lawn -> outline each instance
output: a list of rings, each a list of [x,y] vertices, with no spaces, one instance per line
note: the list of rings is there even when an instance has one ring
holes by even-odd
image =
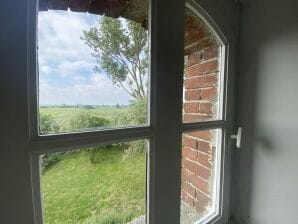
[[[120,145],[116,145],[111,148],[100,151],[96,154],[98,163],[91,164],[87,151],[80,151],[62,155],[62,160],[44,171],[41,178],[43,195],[43,204],[45,224],[119,224],[126,223],[134,218],[138,217],[145,214],[145,189],[146,161],[144,153],[135,153],[125,157],[125,153]]]

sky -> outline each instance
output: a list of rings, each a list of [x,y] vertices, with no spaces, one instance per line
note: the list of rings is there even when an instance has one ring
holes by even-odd
[[[94,68],[96,64],[95,60],[91,55],[91,49],[80,39],[83,30],[87,30],[91,27],[94,27],[98,22],[99,16],[86,13],[76,13],[68,11],[48,11],[46,12],[40,12],[38,18],[38,51],[39,73],[39,99],[40,105],[53,105],[64,104],[73,105],[77,104],[92,105],[103,105],[128,104],[130,99],[129,95],[119,87],[115,86],[105,73],[95,73]]]

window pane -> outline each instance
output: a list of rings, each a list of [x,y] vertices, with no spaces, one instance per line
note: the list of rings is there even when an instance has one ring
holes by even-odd
[[[222,97],[221,75],[222,71],[221,64],[221,45],[217,37],[203,21],[195,14],[191,10],[186,8],[185,27],[185,47],[184,88],[183,113],[183,122],[196,122],[221,119]]]
[[[38,16],[38,49],[40,134],[85,131],[91,129],[97,129],[132,126],[147,125],[148,121],[147,109],[148,105],[147,101],[148,85],[148,51],[148,2],[141,3],[121,1],[111,2],[107,7],[103,6],[104,2],[94,1],[90,4],[86,1],[87,5],[82,1],[55,1],[48,5],[45,0],[41,0]]]
[[[41,185],[43,200],[43,216],[45,224],[71,224],[75,223],[88,224],[128,223],[132,221],[139,223],[145,223],[146,183],[146,158],[147,142],[143,140],[131,142],[98,147],[85,148],[63,153],[53,153],[40,156],[41,166]]]
[[[183,134],[182,165],[181,173],[182,171],[181,188],[181,224],[188,224],[201,223],[200,220],[218,214],[219,198],[219,192],[218,188],[220,179],[220,174],[219,169],[220,165],[221,143],[221,130],[215,130],[197,131]]]

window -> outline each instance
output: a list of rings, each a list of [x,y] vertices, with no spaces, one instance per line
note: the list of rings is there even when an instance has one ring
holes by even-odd
[[[38,15],[38,27],[37,31],[38,49],[39,92],[38,96],[39,108],[39,128],[41,134],[73,132],[133,126],[143,126],[148,124],[147,108],[148,84],[149,77],[148,70],[148,13],[143,13],[135,23],[133,13],[128,11],[134,6],[129,6],[116,18],[84,12],[75,12],[68,10],[46,10],[47,8],[40,8]],[[148,8],[147,4],[143,2],[142,7]],[[106,14],[115,9],[111,8]],[[54,5],[54,9],[59,7]]]
[[[224,64],[220,66],[221,78],[217,80],[220,88],[216,89],[215,99],[216,107],[211,109],[206,105],[201,104],[207,102],[199,102],[199,111],[186,113],[187,102],[183,102],[189,89],[183,87],[183,58],[185,51],[183,43],[184,1],[158,1],[152,0],[149,7],[136,7],[143,10],[149,10],[148,25],[149,39],[149,55],[148,102],[149,107],[147,119],[148,123],[139,123],[129,126],[125,125],[113,126],[101,128],[97,125],[95,129],[89,128],[74,128],[69,132],[53,132],[49,134],[39,134],[38,92],[40,85],[38,87],[36,43],[36,13],[31,14],[29,20],[30,30],[35,31],[29,34],[30,43],[29,54],[29,92],[30,140],[31,170],[34,200],[35,218],[36,223],[42,223],[43,218],[41,186],[45,187],[43,178],[40,178],[40,156],[48,156],[57,153],[65,153],[80,149],[85,149],[121,144],[125,142],[142,141],[148,141],[147,156],[146,162],[147,166],[141,165],[146,168],[146,193],[144,211],[147,223],[183,223],[183,219],[180,221],[180,204],[184,203],[181,193],[181,169],[185,152],[181,150],[183,143],[181,138],[197,133],[202,133],[208,130],[215,133],[211,143],[216,147],[214,160],[218,164],[211,171],[213,179],[212,192],[215,196],[212,200],[209,216],[195,216],[195,219],[185,223],[207,223],[213,220],[219,220],[225,222],[227,218],[227,206],[225,200],[228,196],[227,192],[228,186],[225,181],[228,181],[226,168],[229,163],[227,149],[227,129],[231,124],[231,115],[227,115],[227,109],[231,107],[231,103],[227,103],[227,74],[225,69],[227,61],[227,44],[223,35],[207,14],[197,5],[192,2],[186,5],[189,10],[196,15],[200,14],[204,23],[212,27],[211,31],[215,33],[222,42],[219,54],[224,57],[219,62]],[[89,5],[84,5],[86,11],[117,18],[117,10],[109,12],[109,9],[120,9],[111,4],[102,5],[102,1],[94,1]],[[194,114],[202,111],[200,108],[206,107],[208,118],[189,120],[185,119],[187,113]],[[73,5],[69,8],[74,11],[84,10],[79,1],[72,1]],[[70,5],[65,5],[65,1],[61,1],[59,7],[64,10],[68,9]],[[36,12],[35,1],[31,1],[31,12]],[[54,7],[50,3],[41,7]],[[174,34],[169,38],[169,32]],[[43,4],[48,1],[39,1]],[[127,1],[118,1],[119,4]],[[60,1],[49,1],[52,3]],[[82,150],[81,154],[87,152]],[[210,114],[215,115],[210,118]]]
[[[226,57],[225,53],[226,49],[223,37],[219,36],[209,23],[204,19],[192,5],[187,5],[185,13],[185,38],[184,45],[185,64],[184,68],[183,121],[183,126],[186,130],[183,132],[182,137],[181,186],[181,204],[180,219],[182,224],[201,223],[212,220],[220,214],[220,182],[223,169],[220,165],[223,157],[224,144],[223,146],[224,133],[222,128],[225,123],[223,108],[223,103],[225,83],[225,74],[224,70]]]
[[[104,146],[94,146],[65,152],[51,153],[41,155],[41,187],[43,206],[43,217],[44,223],[116,223],[145,222],[146,200],[146,151],[147,146],[146,141],[138,141],[121,143]]]

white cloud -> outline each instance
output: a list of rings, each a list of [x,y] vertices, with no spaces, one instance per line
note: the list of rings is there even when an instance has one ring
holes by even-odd
[[[93,68],[95,64],[95,60],[91,55],[90,49],[80,38],[82,35],[82,30],[86,30],[95,25],[98,20],[98,16],[82,13],[75,13],[68,11],[59,12],[55,11],[39,12],[38,44],[39,48],[40,96],[40,104],[100,104],[127,104],[130,98],[127,93],[112,83],[105,74],[93,74]]]
[[[54,55],[56,60],[60,59],[71,58],[80,58],[84,56],[90,57],[90,50],[84,43],[80,38],[82,35],[82,30],[86,30],[95,25],[96,20],[98,17],[89,14],[83,13],[75,13],[68,11],[49,11],[39,13],[38,23],[39,30],[38,28],[39,45],[42,58],[41,59],[41,63],[45,59],[51,58],[52,59]]]
[[[126,104],[129,102],[129,98],[126,92],[121,89],[113,84],[111,80],[104,75],[100,74],[93,74],[90,82],[82,84],[78,83],[77,84],[65,87],[58,87],[49,82],[44,81],[40,83],[40,102],[45,102],[42,104],[86,104],[99,105],[103,104],[107,105],[122,104]]]
[[[72,73],[73,70],[80,68],[92,67],[95,63],[95,61],[91,54],[90,48],[80,39],[84,30],[88,30],[90,27],[94,26],[99,17],[84,13],[75,13],[68,11],[63,12],[51,11],[39,13],[38,24],[38,29],[39,63],[41,68],[41,72],[46,71],[47,73],[48,69],[43,69],[51,67],[52,71],[60,75],[65,76]]]

